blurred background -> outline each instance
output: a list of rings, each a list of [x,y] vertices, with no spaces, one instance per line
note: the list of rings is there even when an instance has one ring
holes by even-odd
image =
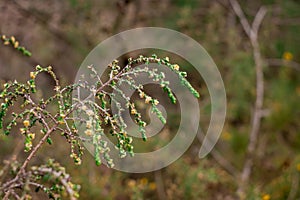
[[[29,74],[37,64],[44,66],[52,65],[64,85],[73,82],[80,64],[87,55],[98,43],[119,32],[137,27],[154,26],[173,29],[188,35],[200,43],[208,52],[217,64],[223,78],[227,95],[227,117],[221,137],[213,152],[205,158],[200,160],[198,154],[201,144],[197,138],[187,152],[178,160],[169,166],[161,170],[144,174],[130,174],[116,171],[103,166],[97,167],[91,155],[86,153],[82,166],[75,166],[69,155],[69,149],[61,137],[54,137],[54,144],[45,146],[37,156],[35,162],[43,162],[51,156],[64,165],[73,178],[74,182],[81,185],[80,199],[213,199],[236,199],[242,173],[248,156],[247,151],[256,95],[256,72],[252,46],[228,0],[81,0],[67,0],[63,1],[53,0],[0,0],[0,33],[8,36],[13,35],[28,49],[32,52],[32,57],[25,57],[11,48],[0,47],[0,75],[1,83],[11,80],[27,81]],[[247,20],[252,22],[261,5],[268,9],[257,37],[263,63],[265,93],[263,100],[263,113],[256,148],[252,154],[253,169],[245,188],[246,199],[300,199],[300,184],[300,66],[300,2],[296,0],[244,0],[239,2]],[[201,95],[200,106],[202,110],[201,123],[205,129],[210,120],[210,98],[205,85],[193,71],[192,66],[179,63],[189,73],[188,78]],[[16,154],[20,160],[27,155],[17,146],[22,146],[23,140],[16,134],[11,137],[0,135],[0,156],[1,162]],[[159,139],[163,144],[177,127],[175,123],[168,123]],[[41,77],[40,84],[44,95],[51,91],[47,77]]]

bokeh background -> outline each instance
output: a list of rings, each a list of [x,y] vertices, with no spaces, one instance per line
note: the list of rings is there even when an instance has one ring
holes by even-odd
[[[245,164],[255,100],[256,82],[255,66],[252,46],[228,0],[78,0],[0,0],[0,33],[7,35],[13,35],[27,48],[32,52],[32,57],[25,57],[11,48],[0,47],[0,75],[1,83],[16,79],[24,82],[29,78],[29,74],[37,64],[44,66],[52,65],[63,84],[72,83],[79,67],[84,58],[98,43],[115,34],[135,27],[155,26],[173,29],[186,34],[196,40],[207,50],[218,66],[223,78],[227,95],[227,117],[221,137],[213,152],[205,158],[200,160],[197,155],[201,144],[196,138],[193,144],[181,158],[169,166],[158,171],[142,174],[130,174],[116,171],[103,166],[97,167],[91,155],[86,153],[82,166],[75,166],[69,156],[69,149],[61,137],[53,137],[54,144],[45,146],[35,159],[36,163],[42,163],[51,156],[64,165],[73,178],[74,182],[81,185],[80,199],[212,199],[237,199],[237,190],[240,183],[240,175]],[[300,199],[300,76],[300,4],[298,0],[244,0],[239,2],[247,18],[251,23],[261,6],[267,7],[267,14],[262,23],[258,36],[258,40],[263,61],[265,93],[264,98],[264,115],[262,119],[256,148],[253,157],[254,163],[253,170],[246,188],[246,199]],[[23,140],[18,134],[8,137],[0,134],[0,156],[1,162],[14,156],[21,160],[27,155],[22,150]],[[207,89],[201,78],[194,74],[191,66],[187,65],[182,68],[189,73],[189,79],[201,94],[200,105],[202,110],[201,123],[205,129],[210,119],[210,101]],[[159,139],[163,143],[170,138],[176,127],[176,123],[168,123]],[[46,76],[39,79],[42,91],[41,97],[52,91]],[[0,163],[0,170],[4,164]],[[46,197],[41,194],[40,199]]]

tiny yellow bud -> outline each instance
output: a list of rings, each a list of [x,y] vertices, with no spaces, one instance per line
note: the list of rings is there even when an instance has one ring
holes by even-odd
[[[158,105],[159,103],[159,101],[155,99],[154,101],[154,105]]]
[[[60,86],[55,86],[54,90],[57,92],[60,90]]]
[[[3,34],[1,37],[2,40],[5,40],[6,38],[5,34],[4,36]]]
[[[149,96],[148,95],[145,99],[145,103],[147,103],[147,104],[153,99]]]
[[[15,37],[14,36],[10,36],[12,37],[10,38],[13,44],[15,41]]]
[[[137,113],[136,109],[131,109],[131,114],[133,115],[137,114]]]
[[[31,79],[35,79],[36,75],[35,76],[35,72],[30,72],[30,77]]]
[[[149,184],[149,189],[151,190],[155,190],[156,188],[156,183],[152,182]]]
[[[140,181],[141,184],[143,185],[147,185],[148,183],[148,179],[146,178],[142,178]]]
[[[4,40],[4,45],[9,45],[10,44],[8,40],[6,40],[5,42]]]
[[[168,63],[170,61],[169,58],[170,57],[166,57],[165,59]]]
[[[35,138],[35,134],[33,133],[29,133],[28,136],[30,139],[34,139]]]
[[[87,121],[86,126],[87,129],[91,129],[92,125],[92,122],[91,121]]]
[[[21,135],[22,134],[24,134],[26,132],[24,128],[20,128]]]
[[[27,127],[31,124],[30,123],[29,120],[24,120],[23,123],[24,126]]]
[[[94,114],[95,113],[91,110],[87,110],[86,113],[88,116],[93,116]]]
[[[144,92],[140,92],[139,94],[140,98],[144,98],[145,97],[145,93]]]
[[[47,70],[48,69],[50,72],[52,70],[52,66],[48,66]]]
[[[135,187],[136,183],[136,181],[131,179],[131,180],[128,181],[128,186],[132,188]]]
[[[19,42],[17,40],[14,44],[14,48],[18,48],[19,46]]]
[[[88,110],[87,109],[87,105],[86,107],[85,105],[80,108],[84,111]]]
[[[283,55],[283,59],[289,61],[293,59],[293,54],[290,52],[285,52]]]
[[[300,172],[300,163],[298,163],[296,167],[299,172]]]
[[[92,130],[88,129],[85,131],[85,133],[87,136],[91,136],[92,134]]]
[[[180,67],[178,66],[180,65],[177,64],[173,65],[173,69],[177,71],[178,71]]]
[[[262,200],[270,200],[271,198],[269,194],[265,194],[262,196]]]

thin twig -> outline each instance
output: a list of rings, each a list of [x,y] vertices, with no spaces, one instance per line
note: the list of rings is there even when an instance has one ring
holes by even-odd
[[[244,31],[247,35],[251,43],[253,49],[253,53],[255,65],[256,79],[256,97],[253,116],[252,119],[249,142],[247,148],[246,160],[245,161],[241,176],[241,182],[237,191],[237,192],[241,199],[245,199],[245,189],[249,181],[252,172],[253,162],[254,164],[255,151],[257,144],[261,123],[263,104],[264,94],[264,87],[263,60],[261,55],[260,48],[258,40],[258,34],[259,28],[266,14],[267,10],[262,6],[257,13],[251,27],[244,13],[241,8],[237,0],[229,0],[230,3],[234,11],[239,18]]]
[[[280,66],[278,67],[284,66],[292,68],[298,71],[300,71],[300,64],[294,61],[289,61],[281,59],[271,58],[269,59],[265,59],[265,63],[266,61],[267,65],[272,66]]]

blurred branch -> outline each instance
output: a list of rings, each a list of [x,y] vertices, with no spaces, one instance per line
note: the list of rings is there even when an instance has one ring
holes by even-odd
[[[120,24],[121,25],[124,18],[124,16],[126,13],[126,12],[128,5],[132,0],[119,0],[116,5],[117,5],[118,11],[119,11],[113,26],[112,31],[113,34],[116,34],[118,29],[120,28]]]
[[[245,199],[245,189],[249,181],[252,171],[257,143],[261,124],[261,117],[262,119],[261,111],[263,106],[264,92],[264,85],[263,64],[263,60],[261,55],[260,48],[258,40],[258,34],[259,28],[265,16],[267,11],[265,7],[261,7],[257,13],[251,27],[249,22],[246,18],[244,13],[242,10],[240,5],[237,0],[229,0],[230,3],[235,13],[238,17],[245,33],[246,33],[251,43],[253,49],[253,53],[255,65],[256,77],[256,98],[250,133],[249,143],[248,143],[246,159],[244,165],[241,176],[241,181],[238,188],[237,192],[241,199]]]
[[[289,25],[287,26],[291,25],[294,26],[292,25],[296,26],[300,25],[300,18],[285,18],[283,19],[274,19],[273,22],[274,24],[279,25]]]
[[[292,68],[298,71],[300,71],[300,64],[294,61],[289,61],[282,59],[271,58],[269,59],[265,59],[266,63],[270,66],[277,66],[279,67],[284,66]]]

